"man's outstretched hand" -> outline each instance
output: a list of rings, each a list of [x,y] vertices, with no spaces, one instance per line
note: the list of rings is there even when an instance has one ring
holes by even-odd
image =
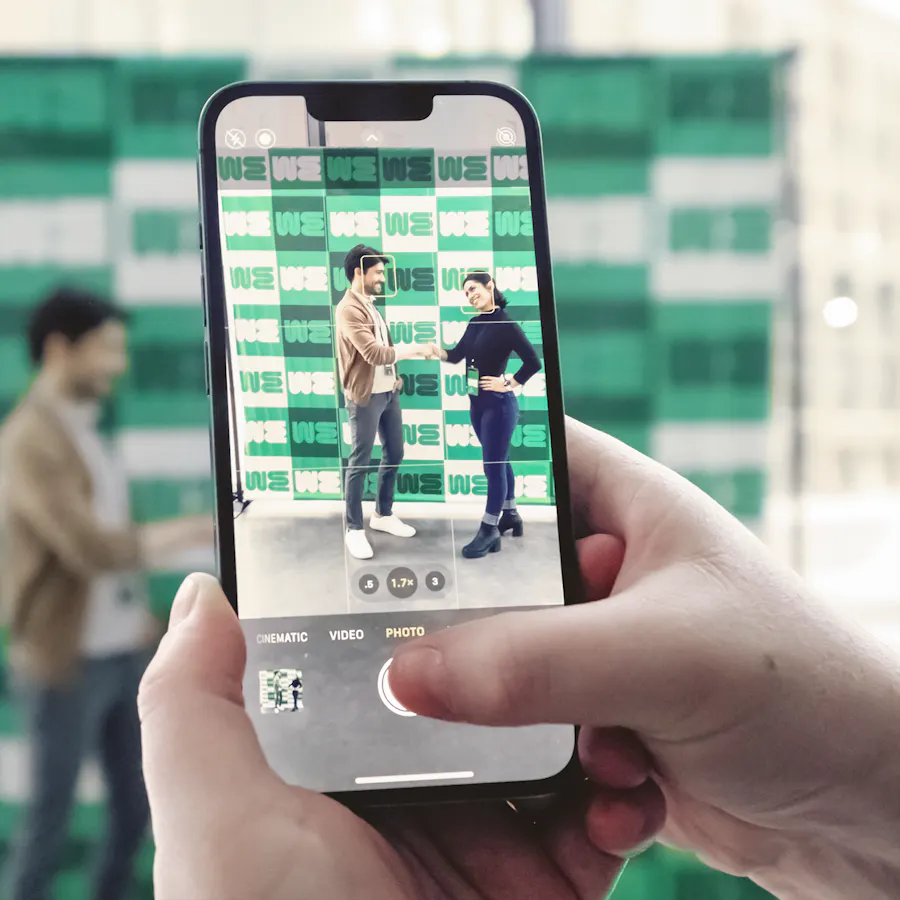
[[[185,582],[173,607],[170,628],[142,683],[139,699],[144,747],[144,766],[157,850],[154,875],[156,900],[448,900],[597,900],[613,886],[627,855],[645,845],[662,826],[665,810],[660,792],[649,779],[650,760],[636,741],[613,729],[594,738],[604,746],[611,765],[576,797],[566,798],[547,811],[517,813],[504,803],[444,806],[359,817],[328,797],[283,783],[268,766],[243,703],[242,682],[246,655],[244,638],[236,617],[213,577],[195,574]],[[588,580],[597,598],[609,591],[622,556],[621,544],[613,538],[594,538],[581,546]]]

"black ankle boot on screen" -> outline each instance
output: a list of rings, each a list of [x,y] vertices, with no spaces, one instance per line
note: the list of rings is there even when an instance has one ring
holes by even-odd
[[[483,557],[490,553],[500,552],[501,548],[501,536],[498,527],[482,522],[474,539],[462,548],[462,556],[470,559]]]
[[[501,535],[505,535],[506,531],[511,530],[513,537],[519,537],[523,536],[524,526],[523,520],[517,510],[503,510],[498,526],[498,529]]]

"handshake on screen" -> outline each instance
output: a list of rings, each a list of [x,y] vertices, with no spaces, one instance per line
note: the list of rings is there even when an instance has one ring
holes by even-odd
[[[409,358],[432,359],[440,360],[444,359],[444,353],[438,345],[434,343],[429,343],[422,345],[414,345],[409,348],[408,352]]]

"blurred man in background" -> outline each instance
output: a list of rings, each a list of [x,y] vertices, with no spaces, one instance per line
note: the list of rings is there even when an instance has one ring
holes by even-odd
[[[212,519],[201,517],[137,526],[131,524],[126,475],[98,429],[100,405],[126,367],[126,335],[123,311],[91,293],[67,289],[55,292],[34,311],[28,330],[29,353],[38,371],[32,388],[6,421],[0,436],[0,495],[3,499],[3,527],[0,536],[2,606],[10,629],[10,668],[22,702],[31,755],[32,791],[3,896],[16,900],[43,900],[47,897],[66,833],[82,759],[95,751],[103,772],[109,796],[108,831],[92,896],[99,900],[120,900],[128,888],[133,860],[147,828],[148,810],[141,769],[140,729],[136,708],[138,681],[162,631],[147,606],[139,571],[176,551],[212,540]]]

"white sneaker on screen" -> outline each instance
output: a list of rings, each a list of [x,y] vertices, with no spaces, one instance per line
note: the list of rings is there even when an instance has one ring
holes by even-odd
[[[357,559],[371,559],[374,555],[373,550],[367,538],[364,530],[360,529],[347,529],[345,536],[345,544],[350,554]]]
[[[371,528],[376,531],[380,531],[397,537],[406,538],[412,537],[416,535],[416,529],[405,523],[396,515],[392,515],[379,517],[373,515],[369,523]]]

